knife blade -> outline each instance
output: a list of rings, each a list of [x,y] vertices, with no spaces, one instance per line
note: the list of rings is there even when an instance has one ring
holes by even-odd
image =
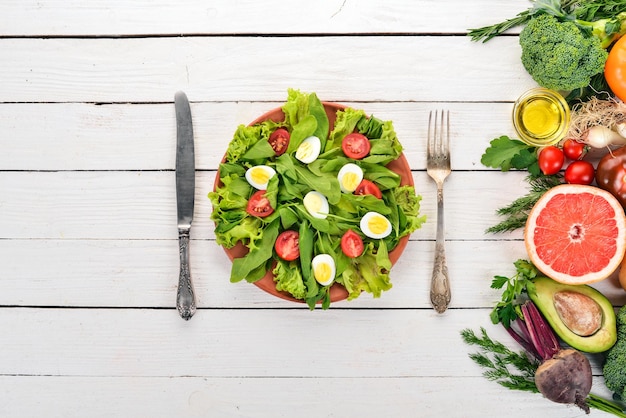
[[[189,256],[190,232],[193,218],[195,191],[195,166],[194,143],[192,119],[190,107],[186,94],[178,91],[175,95],[175,105],[177,136],[176,155],[176,184],[177,218],[179,241],[180,269],[177,296],[177,308],[180,315],[183,319],[188,320],[193,316],[196,310],[196,304],[190,269]]]

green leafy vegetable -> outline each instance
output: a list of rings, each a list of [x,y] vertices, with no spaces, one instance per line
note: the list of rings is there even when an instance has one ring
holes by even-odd
[[[243,257],[234,259],[230,280],[234,283],[245,279],[249,282],[253,282],[263,277],[265,270],[262,270],[263,274],[259,275],[259,270],[265,266],[266,262],[272,258],[274,244],[279,232],[279,221],[275,220],[264,229],[258,247],[252,249],[248,254]]]
[[[539,175],[540,173],[536,152],[536,148],[528,145],[521,141],[516,139],[512,139],[507,136],[502,136],[493,139],[481,158],[481,163],[487,167],[498,168],[505,172],[514,169],[522,170],[527,169],[531,175]]]
[[[307,292],[300,269],[294,267],[296,262],[287,262],[280,259],[273,271],[277,291],[285,291],[291,294],[296,298],[300,299],[304,299],[307,294]]]
[[[517,272],[511,277],[499,276],[495,276],[490,287],[494,289],[504,289],[502,295],[501,301],[496,304],[490,315],[491,319],[494,324],[501,323],[508,329],[512,321],[519,317],[519,303],[518,298],[533,286],[532,279],[536,277],[539,272],[533,264],[528,261],[519,259],[514,263]]]

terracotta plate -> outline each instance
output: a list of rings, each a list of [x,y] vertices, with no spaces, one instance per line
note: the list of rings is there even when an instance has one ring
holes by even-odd
[[[277,291],[273,278],[272,272],[268,271],[263,278],[253,283],[259,288],[273,295],[286,300],[303,303],[304,301],[295,298],[287,292]],[[403,153],[398,158],[387,165],[388,168],[400,175],[401,179],[401,185],[408,185],[413,186],[413,181],[410,168]],[[280,107],[267,112],[250,123],[251,126],[266,120],[284,121],[284,113]],[[336,112],[347,107],[339,104],[323,102],[329,121],[330,130],[332,131],[336,117]],[[348,296],[348,291],[340,284],[336,283],[331,286],[330,293],[331,302],[345,300]],[[392,264],[395,264],[400,257],[408,242],[409,236],[402,237],[398,244],[393,250],[389,252],[389,257]],[[232,260],[243,256],[249,251],[243,244],[239,243],[231,249],[224,248],[227,256]],[[214,190],[221,185],[219,177],[217,175],[214,185]]]

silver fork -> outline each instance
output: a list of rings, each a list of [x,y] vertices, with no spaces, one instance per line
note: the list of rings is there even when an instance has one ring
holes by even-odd
[[[435,310],[439,313],[445,312],[451,299],[451,295],[445,254],[444,233],[444,210],[443,185],[445,180],[451,172],[449,142],[449,111],[431,111],[429,117],[427,155],[427,173],[435,182],[437,186],[437,225],[435,254],[430,293],[431,302]]]

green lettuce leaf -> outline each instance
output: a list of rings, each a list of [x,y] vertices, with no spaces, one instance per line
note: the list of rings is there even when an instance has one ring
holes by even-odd
[[[296,262],[291,262],[291,263],[281,260],[279,260],[273,270],[274,277],[274,281],[276,284],[276,289],[279,291],[286,291],[298,299],[304,299],[307,293],[300,270],[296,266]]]
[[[240,125],[237,129],[226,151],[226,162],[231,163],[235,163],[241,159],[246,153],[250,149],[261,140],[265,140],[266,143],[269,138],[269,136],[280,124],[273,121],[269,120],[253,126]]]
[[[388,256],[387,248],[384,241],[380,239],[377,249],[373,242],[368,243],[363,255],[357,258],[342,272],[341,281],[348,291],[348,300],[352,300],[359,297],[362,292],[370,293],[374,297],[380,297],[383,291],[389,290],[392,286],[389,275],[391,267],[391,262]]]

